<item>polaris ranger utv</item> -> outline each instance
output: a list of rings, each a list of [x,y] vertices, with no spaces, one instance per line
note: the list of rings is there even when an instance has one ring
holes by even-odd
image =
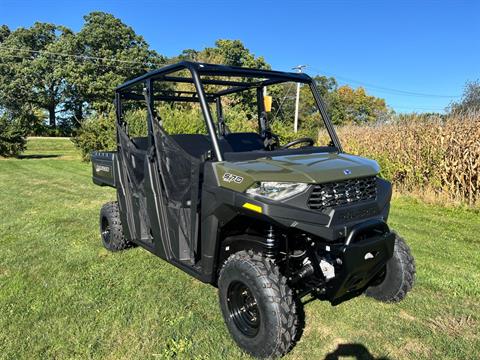
[[[218,287],[220,307],[228,329],[237,344],[248,353],[257,357],[279,357],[289,351],[298,339],[301,331],[303,303],[312,299],[328,300],[333,306],[363,294],[388,303],[402,300],[412,288],[415,274],[414,260],[404,240],[387,226],[392,189],[390,183],[379,177],[379,165],[374,161],[345,153],[329,118],[315,82],[305,74],[186,62],[181,62],[151,72],[127,82],[116,89],[117,151],[92,153],[93,179],[95,184],[117,188],[117,201],[105,204],[100,213],[100,228],[103,245],[112,252],[139,245],[203,282]],[[127,117],[140,106],[145,107],[145,136],[135,136]],[[282,137],[274,131],[295,118],[295,126],[307,125],[302,137],[294,139],[293,127]],[[201,126],[189,115],[178,124],[178,111],[191,111],[197,105]],[[195,128],[195,133],[174,133],[183,127]],[[288,99],[297,105],[284,108]],[[294,90],[298,83],[299,91],[296,98]]]

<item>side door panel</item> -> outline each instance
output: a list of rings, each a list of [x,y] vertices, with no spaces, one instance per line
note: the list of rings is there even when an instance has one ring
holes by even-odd
[[[118,141],[118,156],[120,179],[122,182],[122,196],[124,199],[122,202],[125,207],[126,218],[131,238],[131,240],[137,243],[142,243],[148,246],[153,246],[151,232],[150,220],[147,211],[145,188],[145,182],[149,180],[145,176],[145,164],[147,161],[147,149],[141,149],[132,141],[121,127],[117,127]]]

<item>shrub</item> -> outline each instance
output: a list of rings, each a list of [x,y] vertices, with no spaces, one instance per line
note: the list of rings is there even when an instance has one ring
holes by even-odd
[[[90,155],[93,150],[104,151],[112,151],[116,149],[115,121],[114,114],[104,115],[97,114],[90,117],[82,123],[76,134],[72,139],[72,141],[77,148],[81,151],[82,157],[86,161],[90,160]]]
[[[6,114],[0,115],[0,156],[8,157],[12,156],[16,156],[20,153],[24,151],[26,146],[26,141],[27,129],[22,120],[12,118]]]
[[[229,106],[224,109],[224,114],[225,122],[231,132],[258,132],[258,122],[256,118],[254,119],[247,110],[246,110],[240,105],[236,105],[232,106]]]
[[[71,136],[75,131],[74,125],[69,122],[64,121],[60,122],[59,120],[57,127],[52,127],[44,123],[32,124],[30,127],[28,134],[29,136],[50,137],[67,137]]]
[[[158,112],[161,116],[163,128],[170,134],[206,134],[207,131],[203,115],[199,107],[190,108],[181,106],[174,106],[164,105],[159,108]]]
[[[115,115],[113,112],[108,114],[94,114],[82,123],[76,134],[72,139],[73,143],[82,152],[82,158],[86,161],[90,161],[90,155],[92,151],[113,151],[117,149],[116,140],[116,124]],[[159,113],[162,114],[162,122],[163,126],[168,133],[176,134],[183,133],[206,133],[206,127],[201,113],[196,109],[184,109],[166,106],[160,108]],[[134,137],[146,136],[147,132],[147,115],[145,110],[138,109],[127,111],[124,116],[124,120],[127,122],[129,136]]]

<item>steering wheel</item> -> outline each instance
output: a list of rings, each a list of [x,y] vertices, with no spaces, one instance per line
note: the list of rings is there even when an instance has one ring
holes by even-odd
[[[308,143],[307,147],[308,146],[312,146],[314,145],[314,141],[313,139],[308,137],[304,137],[304,138],[297,139],[288,143],[285,145],[280,147],[280,149],[287,149],[295,145],[303,143]]]

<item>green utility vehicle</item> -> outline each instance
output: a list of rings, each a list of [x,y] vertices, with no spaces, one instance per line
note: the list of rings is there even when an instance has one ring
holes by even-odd
[[[181,62],[145,74],[118,87],[115,96],[117,120],[117,151],[92,153],[93,179],[95,184],[117,188],[117,201],[105,204],[100,213],[100,228],[103,245],[112,252],[139,245],[203,282],[218,288],[220,306],[228,329],[236,342],[242,349],[256,357],[278,357],[288,352],[299,338],[302,328],[304,303],[313,299],[328,300],[333,306],[363,294],[385,302],[401,301],[412,288],[415,275],[414,260],[404,240],[387,226],[392,189],[390,183],[378,176],[380,169],[375,161],[345,153],[335,132],[314,80],[305,74],[187,62]],[[144,109],[144,127],[132,121],[132,114],[137,114]],[[181,133],[188,128],[193,133]]]

